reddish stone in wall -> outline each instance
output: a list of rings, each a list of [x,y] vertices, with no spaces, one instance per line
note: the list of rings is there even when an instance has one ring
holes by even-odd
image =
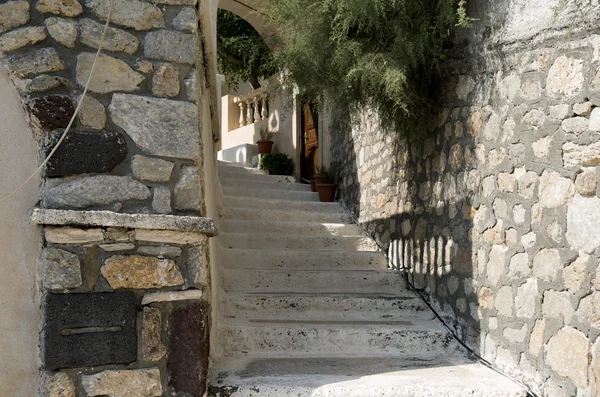
[[[186,393],[193,397],[201,397],[205,394],[209,352],[209,338],[208,311],[202,304],[198,303],[174,309],[170,317],[170,327],[171,331],[169,343],[169,350],[167,364],[167,368],[169,375],[169,385],[175,393]]]
[[[75,111],[74,105],[68,96],[52,95],[44,97],[32,99],[27,105],[28,109],[31,113],[33,120],[39,124],[41,128],[49,130],[63,128],[67,127]]]

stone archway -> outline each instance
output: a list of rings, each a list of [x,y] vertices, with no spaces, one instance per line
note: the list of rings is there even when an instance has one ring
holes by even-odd
[[[200,133],[210,128],[210,113],[197,105],[209,103],[211,94],[205,84],[196,91],[196,81],[204,82],[207,65],[199,33],[197,0],[115,0],[109,31],[81,111],[66,139],[42,173],[42,192],[34,184],[29,187],[31,202],[24,201],[15,209],[22,216],[39,201],[32,213],[33,222],[42,225],[43,250],[32,243],[23,248],[27,255],[17,258],[18,265],[34,274],[39,262],[39,285],[30,279],[26,285],[15,283],[16,290],[40,291],[43,301],[41,316],[36,304],[35,316],[42,317],[42,374],[41,395],[55,395],[60,392],[75,396],[122,394],[133,388],[153,396],[180,393],[202,397],[207,366],[210,316],[209,275],[208,238],[217,234],[213,221],[206,217],[205,175],[203,141],[211,140]],[[28,116],[40,159],[48,153],[71,119],[93,62],[112,0],[19,0],[0,4],[0,57]],[[0,109],[17,97],[2,89]],[[14,184],[1,179],[0,191],[8,193]],[[1,312],[0,324],[17,322]],[[16,390],[11,395],[35,395],[35,391]],[[24,175],[14,172],[14,179],[22,180]],[[9,271],[3,263],[0,272]],[[68,310],[79,306],[83,311]]]

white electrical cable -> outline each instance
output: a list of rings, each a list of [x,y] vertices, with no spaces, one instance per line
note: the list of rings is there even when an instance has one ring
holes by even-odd
[[[110,7],[108,11],[106,22],[104,28],[95,58],[94,59],[83,93],[80,98],[74,113],[69,123],[64,132],[52,150],[40,165],[20,186],[11,193],[0,200],[0,204],[2,204],[10,199],[27,185],[43,168],[49,161],[63,142],[76,118],[84,100],[88,90],[96,65],[98,59],[107,33],[112,13],[115,0],[111,0]]]

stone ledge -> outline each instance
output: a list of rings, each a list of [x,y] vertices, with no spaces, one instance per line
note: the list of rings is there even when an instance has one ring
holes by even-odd
[[[33,223],[44,225],[75,226],[100,227],[114,227],[193,232],[203,234],[209,237],[217,236],[218,232],[212,218],[186,216],[182,216],[151,214],[131,214],[117,213],[110,211],[86,211],[64,210],[34,208],[29,215]]]

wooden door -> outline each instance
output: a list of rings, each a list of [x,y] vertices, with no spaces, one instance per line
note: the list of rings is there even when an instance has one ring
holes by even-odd
[[[302,142],[301,147],[301,177],[305,180],[310,180],[316,172],[319,162],[319,155],[318,150],[319,146],[318,137],[318,131],[317,127],[318,123],[318,116],[316,112],[314,112],[310,105],[306,104],[302,108],[302,115],[301,130],[302,134],[301,138]]]

